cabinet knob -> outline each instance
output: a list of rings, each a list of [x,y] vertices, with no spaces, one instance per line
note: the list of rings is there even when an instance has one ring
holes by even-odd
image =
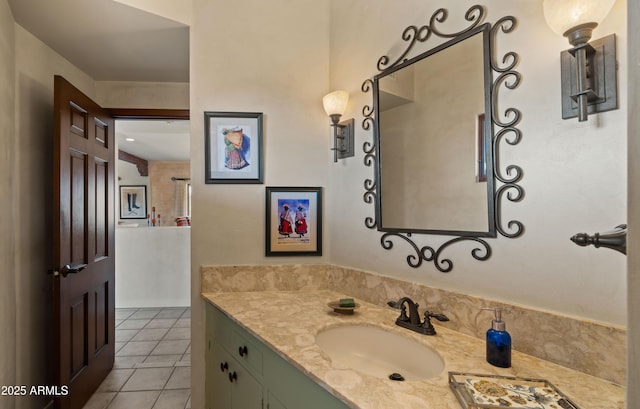
[[[238,350],[240,356],[243,357],[248,354],[248,351],[247,346],[240,346]]]
[[[220,368],[221,372],[226,372],[224,371],[228,370],[228,363],[226,362],[221,362],[220,364]]]
[[[236,379],[237,381],[237,375],[235,371],[234,372],[230,372],[229,375],[229,380],[232,384]]]

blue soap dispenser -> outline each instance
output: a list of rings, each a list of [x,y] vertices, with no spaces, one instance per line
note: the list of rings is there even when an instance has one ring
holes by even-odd
[[[483,308],[483,310],[487,310],[494,311],[495,318],[492,322],[492,326],[486,333],[486,359],[488,363],[495,366],[505,368],[511,367],[511,352],[512,342],[510,334],[506,330],[506,326],[504,321],[502,321],[502,308],[498,307],[494,308]]]

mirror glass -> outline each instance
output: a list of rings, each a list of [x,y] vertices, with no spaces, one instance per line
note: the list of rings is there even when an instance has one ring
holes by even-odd
[[[489,27],[482,26],[403,63],[384,71],[374,78],[374,100],[378,155],[377,168],[377,206],[379,230],[474,236],[495,236],[493,213],[493,178],[491,162],[491,72],[489,52]]]

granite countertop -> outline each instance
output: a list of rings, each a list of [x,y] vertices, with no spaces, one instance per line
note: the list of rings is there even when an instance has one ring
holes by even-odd
[[[353,315],[337,314],[327,307],[327,303],[351,296],[327,290],[312,291],[272,291],[217,293],[203,293],[203,298],[220,309],[232,319],[301,371],[353,408],[372,409],[386,409],[394,407],[422,409],[461,409],[460,405],[448,384],[448,371],[547,379],[582,409],[624,409],[624,388],[601,379],[514,351],[512,355],[512,367],[505,369],[492,366],[485,361],[485,342],[435,324],[437,336],[422,335],[394,325],[399,311],[355,299],[360,306]],[[445,368],[437,377],[421,381],[397,382],[367,375],[335,364],[315,343],[315,335],[320,331],[330,327],[350,324],[378,326],[428,345],[440,353],[445,362]],[[519,341],[514,339],[514,349]]]

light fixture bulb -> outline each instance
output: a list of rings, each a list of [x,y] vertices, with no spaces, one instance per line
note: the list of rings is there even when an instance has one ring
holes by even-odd
[[[578,26],[591,23],[599,24],[603,21],[612,8],[616,0],[543,0],[543,12],[548,25],[552,30],[561,35],[567,36],[569,31]]]
[[[325,111],[328,116],[334,116],[332,115],[342,116],[346,110],[347,105],[349,96],[348,92],[343,90],[338,90],[328,94],[323,97],[323,106]]]

